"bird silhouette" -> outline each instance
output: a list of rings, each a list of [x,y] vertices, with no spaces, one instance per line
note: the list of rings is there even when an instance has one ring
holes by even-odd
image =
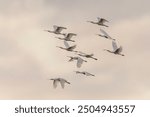
[[[65,40],[64,43],[64,44],[66,48],[58,46],[55,47],[57,47],[64,50],[72,52],[77,52],[79,51],[74,51],[74,50],[76,47],[76,45],[70,46],[69,45]]]
[[[56,88],[58,84],[59,82],[61,86],[64,90],[65,84],[65,83],[70,84],[72,84],[66,80],[62,78],[53,78],[48,80],[53,80],[53,87]]]
[[[99,36],[103,37],[107,39],[114,40],[115,42],[115,39],[114,39],[108,35],[109,34],[104,31],[105,30],[100,29],[100,30],[102,34],[96,34]]]
[[[72,37],[78,35],[73,33],[67,33],[69,34],[64,34],[65,37],[64,38],[58,37],[54,37],[59,39],[62,40],[75,42],[74,40],[71,40]]]
[[[84,71],[80,72],[82,71],[75,71],[77,75],[78,74],[82,74],[88,76],[96,76],[88,72]]]
[[[92,24],[96,24],[102,26],[109,27],[103,23],[107,22],[109,21],[103,18],[97,17],[98,21],[97,22],[91,21],[86,21],[92,23]]]
[[[64,29],[68,29],[65,27],[63,27],[54,25],[53,28],[55,29],[53,31],[49,30],[43,30],[48,32],[51,33],[64,35],[64,34],[60,32]]]
[[[112,43],[113,51],[105,49],[103,50],[106,51],[107,51],[114,54],[124,56],[126,55],[122,54],[121,55],[122,50],[123,50],[121,45],[118,49],[116,42],[114,41],[112,41]]]
[[[77,55],[88,58],[91,58],[95,60],[99,60],[98,59],[94,57],[93,58],[94,54],[87,54],[80,51],[77,53]]]
[[[80,57],[78,57],[66,56],[70,58],[69,61],[70,62],[76,60],[77,60],[77,63],[76,65],[79,69],[83,63],[84,62],[88,62]]]

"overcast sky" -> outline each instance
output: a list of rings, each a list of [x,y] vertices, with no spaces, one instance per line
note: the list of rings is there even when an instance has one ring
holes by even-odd
[[[149,62],[150,58],[150,13],[149,0],[80,0],[6,0],[0,0],[0,93],[0,99],[150,99],[150,66]],[[74,39],[76,43],[68,43],[71,45],[78,44],[76,49],[88,53],[93,53],[98,60],[86,59],[88,62],[83,64],[81,68],[76,68],[76,62],[68,62],[68,58],[65,56],[75,56],[75,54],[61,50],[55,46],[64,46],[63,41],[55,39],[55,35],[42,30],[48,29],[53,30],[53,25],[57,25],[67,27],[64,33],[71,32],[78,34]],[[108,32],[112,37],[116,39],[118,46],[123,46],[123,51],[124,57],[111,54],[102,49],[112,49],[111,41],[94,35],[100,33],[100,28]],[[52,82],[47,79],[49,78],[56,78],[61,77],[71,82],[71,85],[66,85],[65,90],[58,86],[57,89],[53,89]],[[97,21],[97,17],[107,18],[109,27],[102,27],[86,22],[89,20]],[[95,75],[95,77],[88,77],[81,75],[76,75],[74,70],[87,71]]]

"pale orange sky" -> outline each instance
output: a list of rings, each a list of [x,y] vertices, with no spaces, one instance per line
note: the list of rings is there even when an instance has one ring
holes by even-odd
[[[0,0],[0,92],[1,90],[0,99],[150,99],[150,75],[149,71],[150,67],[149,63],[150,57],[149,51],[150,49],[150,6],[149,8],[150,1],[146,0],[121,0],[123,1],[117,0],[112,1],[104,0],[64,0],[66,1],[58,0],[15,0],[6,0],[4,1]],[[76,68],[75,62],[67,63],[68,59],[66,56],[75,55],[72,53],[66,52],[55,47],[58,46],[63,46],[63,42],[55,38],[55,35],[42,31],[46,29],[53,29],[52,25],[58,25],[68,27],[64,32],[73,32],[78,35],[73,39],[76,40],[75,44],[77,44],[77,49],[87,53],[94,53],[99,60],[95,61],[87,58],[88,62],[83,64],[83,65],[80,69]],[[110,40],[105,40],[104,38],[96,36],[95,34],[100,33],[100,27],[86,22],[88,20],[96,20],[96,17],[103,17],[109,20],[109,28],[101,27],[117,40],[117,44],[123,46],[123,53],[125,57],[113,55],[102,50],[104,49],[112,49]],[[47,80],[49,78],[53,78],[55,77],[61,77],[67,79],[71,84],[62,89],[59,85],[57,89],[53,89],[52,82]],[[74,70],[87,71],[96,75],[96,77],[86,77],[81,75],[77,75],[73,72]],[[75,43],[69,43],[73,45]]]

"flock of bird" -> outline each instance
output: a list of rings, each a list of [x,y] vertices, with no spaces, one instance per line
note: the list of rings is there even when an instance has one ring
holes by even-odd
[[[62,33],[62,30],[68,29],[66,27],[58,26],[55,25],[53,26],[54,30],[43,30],[57,35],[61,35],[64,37],[54,37],[60,40],[64,41],[64,47],[56,46],[57,47],[64,50],[69,52],[73,52],[77,55],[79,56],[66,56],[69,57],[69,62],[74,61],[78,62],[76,64],[77,68],[80,68],[84,62],[87,62],[87,60],[83,59],[83,57],[86,58],[90,58],[94,60],[99,60],[93,56],[95,55],[93,54],[87,54],[83,52],[74,50],[76,49],[76,45],[74,45],[70,46],[68,42],[71,41],[69,42],[74,42],[76,41],[71,38],[78,35],[74,33]],[[112,41],[112,44],[113,50],[110,50],[104,49],[104,51],[118,55],[124,56],[124,54],[121,54],[122,50],[122,46],[118,47],[116,41],[117,40],[108,35],[109,34],[104,31],[104,30],[100,28],[100,30],[101,34],[97,34],[97,35],[106,39],[108,39]],[[63,78],[50,78],[52,79],[48,79],[53,81],[53,87],[56,88],[59,82],[61,86],[63,89],[66,83],[68,84],[72,84],[65,79]],[[103,18],[99,18],[98,16],[98,20],[97,22],[95,21],[87,21],[87,22],[101,26],[106,27],[110,27],[104,23],[109,21]],[[87,76],[95,76],[95,75],[85,71],[75,71],[76,74],[79,74]]]

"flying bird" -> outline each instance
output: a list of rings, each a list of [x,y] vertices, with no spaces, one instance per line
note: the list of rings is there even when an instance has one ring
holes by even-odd
[[[53,78],[48,80],[53,80],[53,87],[56,88],[58,84],[59,82],[61,86],[64,90],[65,84],[65,83],[70,84],[72,84],[66,80],[62,78]]]
[[[96,34],[99,36],[103,37],[107,39],[114,40],[115,42],[115,39],[114,39],[108,35],[109,34],[104,31],[105,30],[100,29],[100,30],[102,34]]]
[[[121,45],[118,49],[116,42],[114,41],[112,41],[112,43],[113,51],[105,49],[103,50],[106,51],[107,51],[114,54],[124,56],[126,55],[122,54],[121,53],[123,49]]]
[[[72,52],[78,52],[73,50],[76,48],[76,45],[70,46],[69,45],[65,40],[64,43],[64,44],[66,48],[62,47],[56,46],[57,47],[64,50]]]
[[[78,35],[73,33],[67,33],[69,34],[64,34],[65,37],[64,38],[58,37],[54,37],[59,39],[62,40],[75,42],[74,40],[71,40],[72,37]]]
[[[82,71],[83,72],[79,71],[75,71],[77,75],[78,74],[82,74],[88,76],[96,76],[88,72]]]
[[[94,57],[93,58],[94,54],[87,54],[82,52],[78,52],[78,55],[83,57],[90,58],[91,58],[95,60],[99,60],[98,59]]]
[[[97,22],[91,21],[86,21],[92,23],[92,24],[96,24],[102,26],[109,27],[103,23],[107,22],[109,21],[103,18],[97,17],[98,21]]]
[[[48,32],[51,33],[64,35],[64,34],[60,32],[64,29],[68,29],[65,27],[63,27],[54,25],[53,28],[55,29],[53,31],[49,30],[43,30]]]
[[[84,62],[88,62],[80,57],[78,57],[66,56],[70,58],[69,61],[70,62],[76,60],[77,60],[77,63],[76,65],[79,69],[83,63]]]

